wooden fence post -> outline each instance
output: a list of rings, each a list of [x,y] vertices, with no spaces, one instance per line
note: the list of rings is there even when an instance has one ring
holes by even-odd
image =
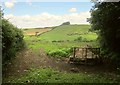
[[[92,50],[92,58],[94,58],[94,53],[93,55],[94,50],[93,52],[94,49],[90,49]]]
[[[87,48],[85,48],[85,64],[87,64]]]
[[[75,58],[75,51],[76,47],[74,47],[73,50],[73,58]]]
[[[82,47],[82,59],[83,57],[84,49]]]

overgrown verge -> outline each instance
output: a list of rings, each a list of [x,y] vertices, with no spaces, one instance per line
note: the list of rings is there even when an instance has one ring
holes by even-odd
[[[40,69],[32,69],[27,72],[29,73],[25,73],[27,74],[22,76],[18,78],[16,78],[12,77],[7,80],[4,80],[3,83],[118,83],[117,81],[113,80],[111,80],[105,77],[98,74],[94,74],[78,73],[69,73],[63,72],[65,73],[57,71],[56,71],[50,68],[42,68]]]
[[[21,30],[16,27],[9,22],[8,20],[4,19],[2,19],[2,64],[4,65],[8,63],[8,61],[9,61],[13,58],[14,58],[16,54],[20,49],[24,47],[24,42],[23,38],[24,36]]]

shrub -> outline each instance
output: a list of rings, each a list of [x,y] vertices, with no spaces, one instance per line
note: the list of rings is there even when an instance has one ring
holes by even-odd
[[[82,39],[83,41],[82,36],[79,37],[73,41],[80,41],[81,43]]]
[[[20,50],[24,45],[23,37],[24,37],[21,30],[14,26],[8,21],[4,19],[2,19],[2,61],[4,65],[7,61],[8,61],[15,57],[16,52]]]
[[[83,42],[92,42],[97,40],[93,40],[86,38],[85,38],[81,36],[79,36],[79,37],[74,40],[74,41]]]
[[[71,55],[72,49],[70,48],[62,48],[64,49],[59,49],[51,51],[47,53],[49,56],[56,57],[69,57],[70,53]]]
[[[79,37],[73,41],[84,42],[89,42],[89,40],[87,40],[87,39],[82,37],[81,35],[80,37]]]
[[[49,52],[50,57],[51,56],[58,57],[64,57],[68,54],[67,53],[61,50],[56,50]]]

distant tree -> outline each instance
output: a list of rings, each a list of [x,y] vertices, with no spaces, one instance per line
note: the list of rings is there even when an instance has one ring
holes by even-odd
[[[104,55],[109,58],[112,59],[117,59],[115,60],[120,61],[120,2],[96,2],[92,9],[91,10],[91,18],[89,20],[91,24],[92,24],[91,29],[97,32],[99,36],[99,41]]]
[[[61,25],[70,25],[70,22],[65,22]]]

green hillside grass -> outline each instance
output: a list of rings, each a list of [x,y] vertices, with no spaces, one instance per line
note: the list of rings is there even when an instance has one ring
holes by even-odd
[[[27,36],[26,34],[24,38],[28,47],[29,48],[35,50],[39,50],[37,49],[43,48],[46,52],[48,54],[53,54],[53,53],[58,52],[55,54],[58,54],[59,51],[61,55],[62,54],[61,52],[66,55],[66,53],[63,53],[74,47],[82,47],[88,45],[90,45],[94,47],[98,47],[98,43],[96,42],[97,36],[97,34],[89,31],[90,27],[90,25],[61,25],[63,26],[58,26],[53,28],[53,29],[38,36]],[[80,39],[79,38],[81,39],[82,36],[82,40],[78,40]],[[63,52],[64,49],[67,50]],[[52,53],[50,52],[54,52]]]
[[[86,39],[89,40],[94,40],[98,37],[97,36],[95,33],[89,32],[90,26],[91,25],[61,25],[63,26],[59,26],[50,31],[43,34],[39,36],[39,39],[47,41],[52,41],[67,40],[71,40],[72,41],[76,39],[76,38],[81,36],[81,37]]]

